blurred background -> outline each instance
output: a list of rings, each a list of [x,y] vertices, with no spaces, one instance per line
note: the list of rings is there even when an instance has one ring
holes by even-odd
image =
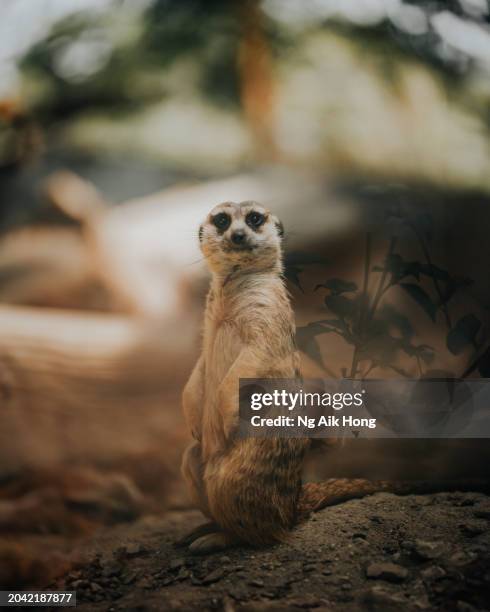
[[[4,583],[32,582],[49,570],[40,562],[47,540],[55,550],[69,552],[75,540],[97,527],[189,505],[177,470],[187,437],[180,411],[180,392],[199,350],[199,334],[207,277],[197,242],[197,227],[211,207],[221,201],[255,199],[272,208],[286,225],[286,275],[298,322],[298,339],[305,376],[489,377],[490,244],[490,16],[487,0],[416,1],[386,0],[0,0],[0,531],[7,537],[0,551]],[[358,440],[311,462],[309,476],[476,475],[489,463],[483,443]]]

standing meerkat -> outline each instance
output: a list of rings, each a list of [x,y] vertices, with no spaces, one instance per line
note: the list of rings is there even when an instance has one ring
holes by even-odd
[[[202,351],[183,393],[184,415],[194,440],[184,453],[182,469],[192,500],[211,521],[190,533],[180,544],[199,554],[222,549],[239,542],[258,546],[283,540],[297,521],[325,506],[382,491],[404,494],[429,492],[446,488],[446,484],[380,481],[357,479],[331,479],[324,482],[301,485],[301,475],[304,457],[311,440],[288,438],[238,438],[236,434],[238,422],[240,378],[299,378],[299,358],[295,348],[295,329],[294,318],[283,278],[282,245],[283,228],[279,220],[261,205],[249,201],[238,204],[227,202],[214,207],[199,229],[200,246],[213,275],[206,305]]]
[[[238,542],[260,545],[282,540],[300,515],[328,502],[372,492],[372,485],[363,481],[343,482],[339,489],[340,482],[302,487],[301,474],[304,455],[311,441],[302,439],[262,438],[237,439],[235,435],[238,422],[238,382],[240,378],[297,378],[299,374],[299,358],[295,348],[295,323],[283,278],[282,245],[283,228],[279,220],[256,202],[227,203],[214,207],[199,229],[200,247],[213,274],[205,311],[202,353],[183,392],[183,408],[187,424],[195,441],[184,453],[182,469],[192,500],[212,522],[197,529],[181,542],[195,552],[206,552],[223,548]]]
[[[308,441],[296,439],[234,439],[238,419],[238,379],[243,378],[293,378],[299,375],[299,363],[294,342],[294,319],[282,275],[282,226],[278,219],[263,207],[253,202],[228,203],[215,206],[199,229],[200,246],[213,275],[205,311],[202,353],[183,392],[184,415],[195,441],[185,452],[182,468],[192,499],[216,525],[206,526],[204,535],[198,529],[195,539],[189,538],[191,550],[202,552],[227,546],[238,540],[258,545],[280,540],[294,523],[301,484],[301,468]]]

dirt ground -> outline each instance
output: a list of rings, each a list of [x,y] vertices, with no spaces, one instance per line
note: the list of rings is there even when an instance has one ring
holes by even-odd
[[[384,493],[324,509],[296,528],[287,543],[263,550],[239,548],[203,557],[194,557],[174,547],[175,540],[203,521],[198,511],[174,511],[160,517],[147,517],[136,522],[98,531],[80,550],[84,562],[57,581],[53,588],[77,590],[79,612],[98,611],[168,611],[172,610],[277,611],[425,611],[436,610],[466,612],[490,609],[490,497],[480,493],[454,493],[401,497]]]

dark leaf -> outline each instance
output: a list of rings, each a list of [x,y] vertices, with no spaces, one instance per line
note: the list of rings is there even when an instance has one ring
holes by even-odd
[[[490,378],[490,346],[481,356],[478,361],[478,368],[480,375],[484,378]]]
[[[448,332],[446,342],[448,350],[453,354],[456,355],[460,354],[467,346],[473,344],[475,341],[476,336],[481,326],[481,322],[474,314],[468,314],[459,319],[452,329]]]
[[[325,297],[325,304],[329,310],[343,318],[351,318],[357,313],[358,309],[358,302],[352,299],[346,298],[345,296],[336,294],[332,294]]]
[[[404,338],[409,338],[413,336],[414,331],[412,325],[407,317],[401,313],[393,306],[389,304],[384,304],[380,310],[379,316],[391,326],[396,328]]]
[[[435,322],[436,316],[436,307],[427,293],[418,285],[411,283],[400,283],[400,287],[402,287],[408,294],[426,313],[430,317],[433,322]]]
[[[326,331],[335,331],[341,335],[349,344],[356,344],[355,339],[351,332],[349,326],[343,321],[339,319],[329,319],[317,321],[321,324],[328,326],[331,328],[330,330],[326,329]]]
[[[364,360],[369,359],[384,367],[393,362],[396,358],[396,353],[399,348],[399,343],[398,339],[392,337],[389,333],[380,332],[378,333],[374,333],[363,343],[358,352],[359,360]]]
[[[303,271],[301,268],[291,265],[290,266],[286,266],[285,271],[285,278],[297,287],[304,293],[304,291],[299,278],[299,274]]]
[[[417,357],[422,360],[427,364],[431,363],[434,358],[434,351],[433,347],[424,344],[420,345],[413,345],[408,342],[400,341],[400,347],[405,353],[411,357]]]
[[[391,283],[393,284],[398,282],[407,276],[414,276],[418,281],[421,270],[422,264],[418,262],[406,262],[400,255],[395,253],[388,256],[385,263],[386,268],[391,274]]]
[[[315,336],[330,332],[330,330],[317,322],[313,322],[301,327],[298,327],[296,331],[296,343],[299,349],[305,353],[317,363],[323,367],[323,361],[318,343]]]
[[[441,306],[449,301],[459,289],[469,286],[474,282],[473,280],[465,277],[452,278],[450,277],[442,293],[442,298],[439,302],[438,306]]]
[[[317,285],[314,290],[316,290],[321,287],[331,290],[332,294],[339,295],[346,292],[352,292],[357,290],[357,286],[356,283],[334,278],[335,279],[328,279],[325,283]]]
[[[446,281],[450,281],[450,276],[448,272],[432,264],[420,264],[420,272],[425,275],[438,280]]]

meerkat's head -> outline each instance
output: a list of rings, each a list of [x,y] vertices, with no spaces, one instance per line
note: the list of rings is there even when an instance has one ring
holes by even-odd
[[[282,270],[282,254],[281,245],[283,233],[283,227],[280,221],[266,209],[252,200],[239,203],[227,202],[218,205],[213,208],[199,229],[199,239],[201,249],[212,271],[226,274],[234,270],[242,269],[245,271]]]

